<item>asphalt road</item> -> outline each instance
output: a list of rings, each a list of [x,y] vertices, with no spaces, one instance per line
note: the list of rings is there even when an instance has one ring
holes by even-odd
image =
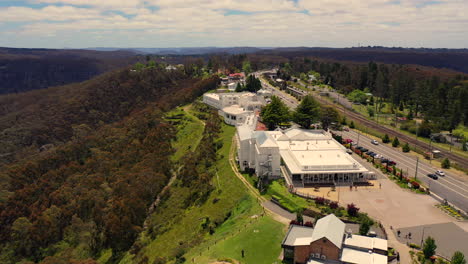
[[[466,212],[468,212],[468,180],[464,180],[456,177],[446,172],[446,177],[441,177],[437,180],[434,180],[428,177],[426,174],[433,173],[438,169],[422,160],[420,160],[418,164],[418,170],[417,177],[428,186],[431,192],[446,200],[457,207]],[[370,143],[371,139],[361,134],[359,137],[359,145],[363,146],[366,148],[397,162],[397,167],[402,169],[407,172],[409,176],[415,176],[416,166],[416,158],[408,154],[402,152],[401,148],[397,149],[389,146],[380,144],[376,146]],[[263,88],[271,91],[273,95],[278,96],[291,109],[295,109],[299,102],[291,96],[270,85],[269,83],[262,81]],[[342,130],[343,137],[352,139],[357,143],[358,133],[353,131],[347,132]]]
[[[468,180],[462,179],[446,171],[446,177],[439,177],[438,180],[434,180],[428,177],[427,174],[435,172],[438,168],[420,159],[418,165],[417,178],[421,180],[434,193],[468,213]],[[411,155],[403,152],[402,153],[401,148],[394,148],[385,144],[373,145],[371,142],[372,139],[359,133],[359,145],[364,147],[385,157],[397,162],[397,167],[403,169],[411,177],[415,177],[417,158]],[[349,138],[358,143],[358,132],[350,130],[349,132],[341,131],[337,132],[338,134],[342,134],[343,138]]]

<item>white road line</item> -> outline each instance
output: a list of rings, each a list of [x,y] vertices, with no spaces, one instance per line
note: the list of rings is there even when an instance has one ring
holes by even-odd
[[[384,145],[379,145],[384,147],[379,149],[382,151],[378,154],[384,154],[389,158],[394,160],[400,163],[400,165],[405,165],[409,168],[415,166],[416,160],[414,160],[414,163],[409,163],[409,161],[405,159],[399,159],[407,156],[405,155],[399,158],[395,158],[395,156],[400,156],[396,153],[392,153],[392,149]],[[433,173],[435,171],[429,165],[422,163],[418,167],[418,176],[426,176],[425,174],[429,173]],[[446,179],[452,179],[452,177],[446,178],[438,177],[447,183],[452,185],[463,192],[468,194],[468,190],[464,189],[458,185],[457,185]],[[447,189],[457,193],[464,197],[468,198],[467,196],[439,181],[435,182],[439,184],[446,187]],[[375,149],[376,145],[371,145],[365,141],[362,145],[360,140],[360,145],[372,150],[379,151]],[[365,136],[361,136],[365,139],[370,139]]]

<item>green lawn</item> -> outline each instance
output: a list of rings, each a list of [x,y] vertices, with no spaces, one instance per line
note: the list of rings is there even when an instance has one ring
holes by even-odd
[[[277,198],[282,206],[286,208],[291,212],[295,212],[304,208],[307,208],[314,204],[314,203],[295,195],[290,193],[282,183],[281,181],[273,181],[268,187],[265,196],[270,200],[273,196]]]
[[[252,215],[259,215],[263,213],[262,209],[243,184],[235,175],[229,164],[229,153],[235,131],[234,127],[223,124],[221,136],[224,145],[218,152],[221,158],[217,162],[217,177],[213,177],[212,184],[217,189],[212,191],[207,200],[202,204],[184,208],[183,203],[188,198],[188,187],[173,185],[170,191],[171,195],[160,206],[159,210],[150,217],[158,227],[155,239],[152,239],[148,233],[144,232],[138,240],[138,244],[142,245],[138,256],[129,253],[122,259],[121,263],[137,263],[146,257],[149,263],[153,263],[158,258],[164,258],[171,263],[175,261],[173,256],[177,255],[186,257],[188,264],[191,258],[203,252],[206,260],[210,259],[213,251],[207,251],[207,246],[222,238],[229,237],[225,242],[242,244],[249,247],[262,247],[265,243],[269,246],[263,249],[262,254],[264,259],[275,259],[280,255],[279,247],[286,228],[268,217],[264,217],[256,223],[250,223]],[[238,233],[239,229],[246,231],[244,227],[260,229],[253,224],[262,225],[266,225],[262,229],[273,237],[263,237],[263,239],[275,238],[268,242],[246,237],[247,233]],[[210,223],[214,228],[214,232],[211,236],[203,228],[203,224],[208,218]],[[215,258],[222,257],[230,251],[223,252],[221,246]],[[225,255],[229,257],[236,257],[233,255]]]
[[[278,258],[280,254],[281,250],[280,246],[286,230],[284,225],[267,216],[256,219],[251,219],[252,223],[246,223],[245,225],[233,230],[232,226],[228,227],[235,233],[228,234],[220,239],[216,244],[212,244],[209,248],[205,244],[205,250],[197,254],[189,255],[187,259],[189,263],[194,258],[195,263],[210,263],[214,261],[226,259],[235,260],[248,264],[261,264],[282,263]],[[241,251],[244,250],[244,258],[242,258]]]
[[[176,149],[176,153],[172,157],[172,161],[177,161],[189,150],[194,150],[198,145],[201,139],[203,132],[204,128],[204,124],[190,112],[190,107],[184,107],[185,111],[181,108],[177,108],[171,111],[166,115],[168,120],[171,121],[176,122],[177,132],[176,139],[173,143],[173,147]]]

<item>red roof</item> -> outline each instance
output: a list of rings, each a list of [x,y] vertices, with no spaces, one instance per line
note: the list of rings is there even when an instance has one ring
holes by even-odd
[[[266,126],[266,125],[259,121],[257,121],[256,128],[255,130],[258,131],[266,131],[268,130]]]
[[[230,76],[228,77],[244,77],[245,76],[244,73],[233,73],[228,75]]]

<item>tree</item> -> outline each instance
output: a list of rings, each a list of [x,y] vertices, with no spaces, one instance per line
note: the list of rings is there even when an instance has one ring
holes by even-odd
[[[398,147],[400,143],[398,139],[398,137],[395,137],[392,142],[392,147]]]
[[[352,120],[349,126],[352,130],[353,129],[355,128],[355,125],[353,121]]]
[[[267,126],[269,130],[272,130],[282,123],[289,121],[290,115],[289,110],[285,104],[277,97],[276,96],[272,96],[271,101],[271,103],[262,108],[261,114],[262,120]]]
[[[296,213],[296,221],[300,223],[301,225],[303,222],[303,217],[302,210],[298,210]]]
[[[424,243],[423,248],[423,252],[425,259],[428,259],[434,255],[436,251],[437,245],[435,244],[435,240],[430,236],[428,237],[427,237]]]
[[[245,88],[244,86],[244,90],[255,93],[262,88],[261,81],[253,75],[249,75],[247,78]]]
[[[450,162],[448,158],[446,158],[442,161],[442,165],[441,163],[442,168],[447,169],[449,169],[451,166]]]
[[[367,110],[369,117],[374,117],[374,108],[369,106],[368,105]]]
[[[402,148],[402,151],[406,153],[410,151],[410,147],[408,143],[405,143]]]
[[[242,85],[239,83],[238,82],[235,90],[235,92],[242,92],[244,90]]]
[[[308,95],[307,96],[306,95],[298,106],[293,114],[293,121],[298,124],[302,127],[308,129],[310,128],[311,124],[316,122],[319,119],[320,115],[320,110],[319,105],[312,96]]]
[[[388,134],[385,134],[383,138],[382,137],[382,142],[385,143],[389,143],[390,142],[390,138],[389,138]]]
[[[339,115],[336,109],[332,107],[328,106],[327,107],[323,107],[321,110],[321,119],[322,127],[324,130],[328,130],[328,127],[333,123],[338,123],[339,117]]]
[[[364,235],[364,236],[368,234],[369,231],[372,224],[372,222],[367,219],[366,219],[360,224],[359,233],[360,235]]]
[[[466,264],[466,261],[463,253],[459,251],[456,251],[453,255],[451,259],[451,264]]]
[[[347,125],[347,121],[346,116],[343,116],[342,120],[341,121],[342,126],[343,125]]]
[[[252,72],[252,70],[250,62],[246,60],[246,61],[243,62],[242,69],[246,75]]]

